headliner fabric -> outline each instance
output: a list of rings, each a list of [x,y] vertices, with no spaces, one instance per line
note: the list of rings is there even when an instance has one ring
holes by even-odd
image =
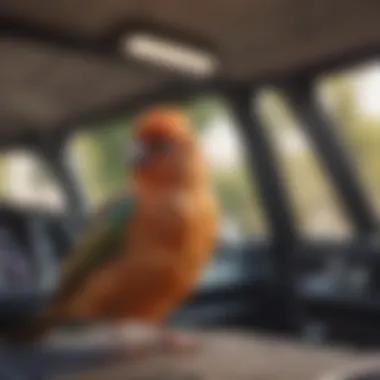
[[[210,49],[221,64],[215,79],[221,82],[251,83],[261,78],[270,78],[285,72],[290,73],[306,68],[324,65],[348,54],[354,55],[365,49],[377,48],[380,43],[380,7],[377,1],[340,0],[226,0],[222,2],[218,0],[84,0],[80,2],[72,0],[2,0],[0,4],[0,21],[15,24],[21,29],[25,26],[31,30],[46,29],[47,34],[65,36],[73,41],[80,41],[83,46],[107,46],[111,35],[117,39],[116,31],[135,25],[156,26],[177,39],[186,37]],[[112,54],[105,53],[100,55],[47,43],[43,41],[14,38],[4,34],[0,23],[0,129],[2,138],[24,134],[33,129],[41,129],[62,127],[70,120],[80,115],[91,115],[94,110],[142,97],[172,86],[174,82],[190,82],[190,78],[181,78],[163,70],[152,69],[118,59]]]

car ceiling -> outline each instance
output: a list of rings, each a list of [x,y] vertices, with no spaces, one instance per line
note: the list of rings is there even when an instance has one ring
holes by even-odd
[[[2,0],[0,4],[0,141],[22,140],[36,131],[53,131],[97,121],[103,116],[124,111],[140,104],[160,98],[164,95],[195,92],[198,88],[251,84],[304,71],[324,69],[342,61],[364,55],[376,55],[380,41],[380,5],[374,1],[340,0],[216,0],[81,0]],[[120,37],[126,33],[147,32],[199,48],[216,58],[218,65],[213,75],[204,79],[179,74],[163,67],[150,66],[120,54]]]

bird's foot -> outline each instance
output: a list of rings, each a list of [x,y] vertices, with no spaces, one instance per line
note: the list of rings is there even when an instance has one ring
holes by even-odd
[[[161,333],[161,343],[164,351],[172,353],[190,353],[196,351],[200,346],[200,341],[195,337],[185,333],[167,330],[163,329]]]
[[[153,326],[129,325],[124,330],[123,334],[118,337],[122,339],[122,345],[126,350],[128,358],[135,359],[141,359],[163,354],[183,354],[196,352],[200,345],[199,339],[187,333],[173,331],[163,328],[158,328]]]

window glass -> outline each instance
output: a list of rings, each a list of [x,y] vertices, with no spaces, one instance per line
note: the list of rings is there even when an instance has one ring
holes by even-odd
[[[190,101],[178,105],[192,118],[195,128],[195,132],[200,140],[205,152],[206,158],[211,168],[211,173],[214,186],[223,214],[223,236],[228,239],[238,239],[253,235],[266,233],[266,226],[255,185],[248,174],[244,162],[242,153],[243,149],[236,126],[224,103],[216,97],[205,97],[200,99]],[[124,155],[128,144],[131,140],[131,119],[122,119],[89,128],[77,133],[70,143],[70,155],[92,207],[96,207],[121,188],[128,185],[128,173],[124,163]]]
[[[23,150],[13,150],[5,152],[0,155],[0,197],[2,202],[17,204],[41,208],[54,209],[62,209],[64,204],[63,196],[56,182],[48,172],[40,160],[30,152]]]
[[[331,183],[315,154],[309,140],[298,123],[293,116],[284,99],[278,91],[271,89],[267,89],[260,92],[259,103],[259,109],[265,124],[269,129],[270,135],[274,142],[279,156],[279,162],[285,182],[293,202],[300,230],[304,235],[314,238],[333,238],[345,236],[352,232],[352,227],[343,213],[337,201],[337,196]]]
[[[325,76],[318,83],[318,93],[319,97],[335,122],[339,134],[342,138],[352,158],[356,171],[373,206],[380,216],[380,63],[372,63],[346,71]]]

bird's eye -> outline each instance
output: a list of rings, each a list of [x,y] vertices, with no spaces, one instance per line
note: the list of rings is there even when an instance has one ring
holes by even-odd
[[[157,153],[164,154],[169,153],[173,150],[174,146],[173,142],[170,140],[161,140],[154,145],[154,149]]]

